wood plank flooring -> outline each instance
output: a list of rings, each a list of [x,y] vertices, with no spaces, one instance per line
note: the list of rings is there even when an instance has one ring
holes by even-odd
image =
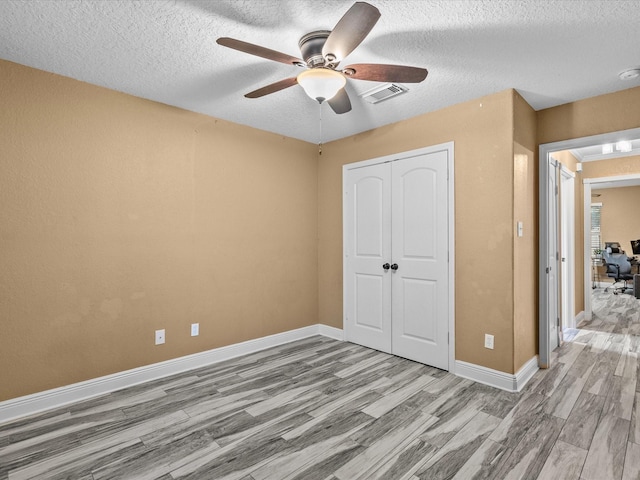
[[[513,394],[468,381],[439,370],[361,347],[319,336],[131,388],[0,426],[0,480],[37,479],[102,480],[106,479],[369,480],[507,479],[624,480],[640,478],[640,426],[639,403],[640,301],[629,295],[614,295],[598,290],[594,292],[594,320],[567,335],[571,340],[554,352],[555,361],[551,369],[538,372],[521,393]]]

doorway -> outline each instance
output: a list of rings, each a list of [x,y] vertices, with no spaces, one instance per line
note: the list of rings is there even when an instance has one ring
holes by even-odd
[[[549,180],[544,180],[539,183],[539,363],[542,368],[549,368],[555,339],[551,327],[553,311],[561,311],[561,295],[553,294],[558,292],[557,279],[551,272],[558,270],[558,244],[549,240],[556,238],[552,230],[559,228],[551,211],[558,211],[552,207],[557,202],[555,185]],[[550,161],[552,153],[561,151],[606,144],[614,144],[618,142],[640,137],[640,128],[539,145],[539,178],[550,179],[552,165]],[[584,319],[591,320],[591,287],[590,224],[591,182],[584,182],[584,266],[584,277],[582,287],[584,291]],[[628,179],[628,175],[618,180]],[[612,176],[608,180],[616,180]]]

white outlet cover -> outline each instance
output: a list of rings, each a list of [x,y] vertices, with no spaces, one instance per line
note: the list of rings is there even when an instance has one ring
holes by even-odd
[[[155,333],[155,344],[157,345],[164,344],[165,342],[165,331],[166,330],[162,329],[160,330],[156,330]]]
[[[494,336],[489,334],[485,334],[485,348],[492,349],[494,348]]]
[[[198,336],[199,334],[199,323],[193,323],[195,324],[191,324],[191,336]]]

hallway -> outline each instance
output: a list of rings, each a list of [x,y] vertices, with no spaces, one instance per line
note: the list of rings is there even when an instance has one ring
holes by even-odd
[[[614,295],[601,289],[592,291],[593,320],[579,324],[579,329],[565,333],[566,343],[555,351],[552,358],[557,359],[552,368],[533,379],[539,386],[530,386],[536,391],[541,391],[540,384],[547,383],[551,397],[547,408],[553,406],[555,397],[559,403],[553,414],[566,420],[547,465],[554,457],[567,468],[570,462],[575,462],[575,474],[563,478],[598,479],[636,479],[640,473],[640,424],[637,418],[637,410],[640,397],[638,391],[638,354],[640,350],[640,300],[629,294]]]

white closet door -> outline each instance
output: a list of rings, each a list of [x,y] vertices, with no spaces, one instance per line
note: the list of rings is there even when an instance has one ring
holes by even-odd
[[[558,260],[558,166],[557,161],[550,157],[548,161],[549,163],[548,173],[549,191],[554,193],[550,197],[548,203],[548,216],[549,222],[547,228],[548,235],[547,240],[547,251],[549,255],[547,262],[548,288],[547,299],[547,317],[549,324],[549,353],[559,346],[559,333],[558,324],[559,320],[558,303]]]
[[[345,182],[345,234],[346,273],[345,278],[345,331],[347,340],[388,353],[391,353],[391,270],[382,267],[389,262],[391,256],[390,211],[391,194],[389,177],[390,173],[390,163],[384,163],[366,167],[349,170]]]
[[[449,369],[448,352],[448,232],[447,151],[445,150],[392,162],[392,261],[397,270],[392,270],[392,352],[400,356],[447,370]]]

